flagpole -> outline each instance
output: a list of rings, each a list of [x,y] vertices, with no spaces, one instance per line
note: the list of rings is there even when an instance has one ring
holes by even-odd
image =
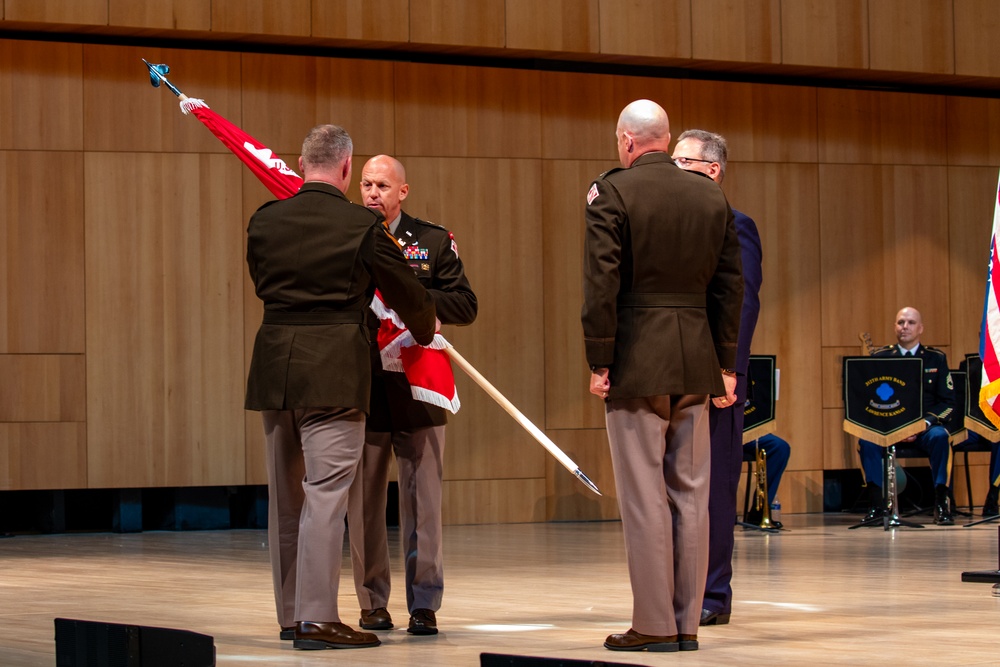
[[[482,388],[569,471],[597,495],[602,496],[598,488],[581,470],[578,465],[526,417],[484,377],[463,357],[450,345],[444,349],[450,357]]]

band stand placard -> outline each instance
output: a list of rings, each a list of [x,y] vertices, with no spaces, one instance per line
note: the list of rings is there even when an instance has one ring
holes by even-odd
[[[747,398],[744,408],[744,420],[742,442],[746,444],[774,432],[776,428],[775,416],[776,410],[775,402],[778,396],[778,374],[775,355],[753,355],[749,357]]]
[[[909,437],[923,432],[927,427],[923,417],[923,398],[922,393],[923,361],[918,357],[891,357],[847,356],[843,362],[845,416],[843,431],[883,447],[888,447]]]
[[[964,427],[970,431],[979,435],[990,442],[1000,442],[1000,432],[988,419],[983,412],[978,401],[981,385],[983,364],[979,354],[967,354],[963,363],[966,370],[965,383],[965,397],[963,410],[964,416]]]

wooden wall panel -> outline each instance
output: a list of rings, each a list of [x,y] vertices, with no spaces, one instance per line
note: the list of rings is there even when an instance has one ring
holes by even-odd
[[[978,352],[980,331],[988,268],[993,215],[997,194],[997,169],[988,167],[952,167],[947,170],[948,188],[950,316],[951,326],[950,339],[954,352],[949,361],[952,368],[957,368],[966,353]]]
[[[87,488],[86,423],[79,422],[44,422],[0,423],[0,490],[30,490]]]
[[[682,130],[696,128],[722,133],[727,138],[730,159],[744,161],[811,162],[817,159],[816,95],[815,88],[725,82],[684,80],[683,85],[684,126],[672,126],[674,137],[680,136]]]
[[[172,67],[168,77],[181,91],[193,98],[202,98],[216,112],[238,126],[242,126],[239,91],[240,71],[239,55],[210,51],[193,51],[96,45],[86,45],[83,55],[87,81],[83,91],[84,149],[92,151],[124,151],[228,153],[227,149],[193,116],[186,116],[180,111],[178,98],[163,86],[154,89],[149,83],[149,74],[141,58]]]
[[[541,98],[541,153],[546,159],[611,160],[604,169],[619,166],[616,146],[615,131],[618,118],[623,108],[632,101],[645,98],[658,102],[668,113],[672,128],[683,128],[683,106],[681,102],[681,82],[675,79],[553,72],[541,72],[541,90],[546,92]]]
[[[4,0],[4,19],[11,21],[33,22],[59,24],[92,25],[108,25],[108,0],[76,0],[69,2],[62,0]]]
[[[311,8],[312,0],[212,0],[211,5],[212,32],[231,33],[246,33],[261,35],[309,36],[311,32]]]
[[[544,478],[519,479],[447,480],[443,483],[442,521],[444,525],[541,522],[545,520],[546,504]]]
[[[355,153],[374,154],[396,152],[393,135],[393,92],[394,66],[391,62],[256,54],[243,54],[243,105],[246,130],[269,147],[298,172],[297,159],[301,152],[302,141],[311,128],[319,124],[330,123],[344,127],[352,137]],[[356,181],[360,174],[359,164],[354,175]]]
[[[582,286],[585,194],[591,181],[613,164],[599,162],[547,160],[543,163],[541,189],[546,195],[543,200],[541,214],[544,251],[543,258],[543,292],[545,296],[544,322],[545,340],[545,425],[550,429],[594,428],[603,430],[605,426],[604,402],[589,392],[590,371],[586,362],[580,316],[583,299]]]
[[[147,2],[140,0],[107,0],[109,24],[115,26],[135,27],[154,29],[207,31],[211,29],[211,0],[165,0],[154,2]]]
[[[845,356],[857,356],[865,354],[859,341],[858,345],[846,347],[824,347],[821,351],[821,358],[822,370],[821,374],[822,390],[822,408],[835,408],[843,411],[844,404],[843,397],[843,360]],[[877,348],[893,340],[891,323],[887,323],[879,327],[879,331],[869,331]],[[884,335],[880,335],[881,329],[889,329]]]
[[[815,425],[820,421],[821,385],[816,381],[820,374],[820,341],[816,331],[821,291],[820,275],[819,185],[817,165],[737,163],[730,163],[723,186],[732,206],[754,219],[761,237],[763,260],[763,281],[761,289],[761,311],[752,343],[753,353],[777,355],[777,364],[780,369],[780,395],[776,416],[780,424],[779,433],[793,444],[795,454],[792,463],[796,469],[822,469],[821,441],[814,437]]]
[[[815,470],[793,470],[789,469],[782,476],[781,483],[776,496],[776,500],[780,501],[782,514],[814,513],[823,511],[824,491],[823,471],[819,469]],[[798,451],[794,445],[791,451],[790,467],[795,461]]]
[[[409,15],[409,0],[340,0],[333,2],[320,0],[312,2],[312,36],[317,37],[385,42],[392,43],[404,43],[408,41],[410,32]]]
[[[81,153],[25,152],[0,152],[0,200],[5,214],[0,218],[0,254],[5,268],[0,274],[0,353],[82,353],[84,349],[84,292],[83,159]],[[58,162],[61,179],[58,187],[53,187],[50,178],[54,162]]]
[[[866,69],[869,64],[868,0],[840,0],[833,2],[826,0],[796,0],[781,3],[781,33],[782,63],[789,65]]]
[[[692,58],[700,60],[708,60],[759,63],[781,63],[781,4],[780,0],[699,0],[691,3],[692,45]]]
[[[844,411],[842,407],[835,409],[824,408],[823,413],[822,429],[824,458],[823,465],[823,470],[837,470],[860,469],[860,462],[857,451],[858,439],[843,432]]]
[[[469,279],[479,301],[478,319],[469,327],[445,327],[443,333],[458,351],[537,426],[544,426],[544,329],[542,259],[542,228],[538,216],[542,202],[540,161],[529,160],[430,158],[403,157],[411,190],[405,206],[408,213],[446,226],[453,233]],[[444,475],[451,480],[466,479],[544,477],[544,457],[549,455],[520,426],[460,370],[455,370],[462,407],[450,422]]]
[[[953,0],[954,6],[955,54],[955,74],[963,76],[977,76],[1000,77],[1000,60],[996,57],[995,38],[1000,31],[1000,5],[991,0]]]
[[[692,55],[691,11],[690,0],[599,0],[601,53],[684,59]]]
[[[830,346],[853,344],[859,331],[870,331],[881,322],[891,323],[898,309],[909,304],[922,312],[925,325],[924,342],[935,345],[950,345],[949,286],[947,276],[925,269],[938,263],[942,248],[948,248],[948,229],[940,222],[947,219],[947,183],[945,169],[940,167],[879,167],[820,165],[820,178],[823,314],[823,345]]]
[[[505,13],[504,0],[477,0],[477,2],[467,2],[463,0],[410,0],[410,41],[414,43],[436,44],[501,48],[505,45]]]
[[[953,0],[878,0],[869,3],[869,31],[870,67],[874,70],[885,70],[939,74],[951,74],[955,72],[955,43],[953,7]]]
[[[945,99],[947,124],[946,139],[948,164],[955,165],[996,167],[1000,162],[1000,100],[994,99],[959,97],[949,97]]]
[[[39,150],[80,150],[83,146],[83,125],[80,111],[83,101],[82,46],[77,44],[55,44],[22,40],[4,39],[0,41],[0,149]]]
[[[396,93],[396,150],[398,155],[476,157],[540,157],[541,138],[539,73],[531,71],[418,64],[414,63],[397,63],[395,67]]]
[[[824,162],[891,164],[944,164],[946,159],[946,115],[944,97],[903,93],[818,89],[819,161]]]
[[[968,458],[971,487],[971,496],[974,509],[977,515],[981,511],[990,483],[989,452],[971,452]],[[953,490],[957,505],[963,508],[967,507],[969,496],[965,476],[964,454],[954,454],[952,478]]]
[[[947,145],[941,138],[947,136],[945,97],[916,94],[820,89],[818,106],[820,155],[821,162],[857,162],[883,164],[945,164]]]
[[[86,188],[87,361],[88,395],[88,473],[91,487],[220,485],[244,483],[244,420],[242,408],[242,261],[240,189],[240,164],[229,155],[170,155],[90,153],[84,166],[91,175]]]
[[[543,7],[534,0],[505,0],[506,47],[510,49],[522,49],[567,52],[599,53],[600,46],[599,0],[550,0]]]
[[[553,457],[549,456],[546,461],[546,494],[547,504],[545,521],[578,521],[615,520],[619,518],[616,487],[606,429],[591,429],[548,431],[548,435],[580,468],[599,489],[602,495],[598,497]]]
[[[85,420],[87,403],[85,363],[83,355],[49,354],[2,354],[0,358],[0,376],[5,379],[0,385],[0,422],[81,422]]]
[[[821,313],[830,315],[821,319],[822,345],[827,346],[854,346],[859,331],[871,331],[881,323],[889,323],[897,310],[894,286],[884,284],[888,268],[886,240],[880,213],[883,197],[878,178],[880,170],[874,166],[860,165],[843,166],[820,164],[821,277]],[[878,341],[878,337],[873,331],[873,338]]]

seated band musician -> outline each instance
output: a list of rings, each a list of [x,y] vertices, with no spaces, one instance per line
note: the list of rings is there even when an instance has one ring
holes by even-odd
[[[950,480],[952,451],[946,426],[954,410],[955,402],[954,389],[945,352],[920,344],[920,337],[924,330],[921,314],[913,307],[903,307],[896,316],[895,329],[897,343],[874,351],[873,356],[886,357],[915,356],[923,359],[923,405],[926,430],[902,442],[922,450],[929,458],[935,496],[934,522],[939,525],[953,525],[954,521],[950,505]],[[871,506],[865,519],[870,520],[882,517],[885,510],[882,482],[884,448],[863,439],[859,443],[859,452]]]

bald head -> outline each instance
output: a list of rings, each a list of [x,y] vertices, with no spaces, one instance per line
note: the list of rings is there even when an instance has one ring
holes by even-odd
[[[916,345],[920,343],[920,337],[924,330],[921,313],[914,308],[910,307],[904,307],[897,313],[894,328],[899,345],[907,349],[911,349]]]
[[[408,194],[408,185],[406,181],[405,169],[400,161],[388,155],[378,155],[367,161],[362,170],[361,179],[361,191],[364,205],[380,211],[388,224],[400,215],[402,202]]]
[[[646,153],[654,151],[668,151],[671,137],[668,116],[661,106],[649,100],[642,99],[632,102],[623,109],[619,117],[616,132],[620,162],[625,167],[629,167],[637,158]]]

